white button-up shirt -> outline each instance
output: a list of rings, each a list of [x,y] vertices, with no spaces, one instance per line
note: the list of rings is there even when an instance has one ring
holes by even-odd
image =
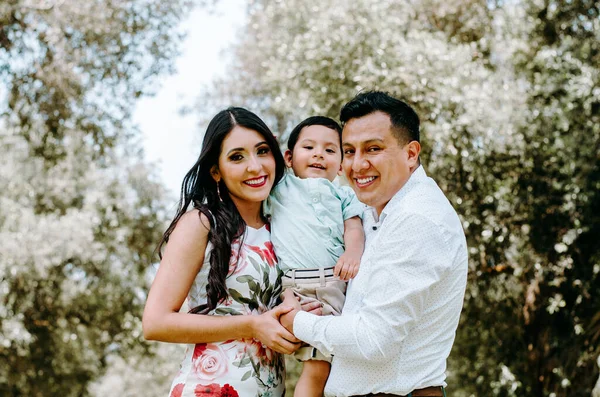
[[[468,268],[466,241],[460,220],[451,205],[437,185],[420,166],[413,173],[407,182],[385,207],[379,218],[374,210],[367,210],[363,222],[366,238],[366,245],[359,272],[349,285],[346,302],[341,316],[316,316],[302,311],[297,314],[294,321],[294,332],[298,338],[334,356],[330,375],[325,390],[325,396],[348,396],[372,393],[385,393],[405,395],[413,390],[431,386],[445,386],[446,361],[452,346],[463,302]]]

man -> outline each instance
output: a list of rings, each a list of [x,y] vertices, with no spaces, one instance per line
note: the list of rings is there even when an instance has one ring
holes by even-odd
[[[325,390],[327,396],[395,395],[402,396],[444,396],[446,361],[453,343],[463,301],[468,267],[466,241],[459,218],[449,202],[434,181],[428,177],[420,164],[419,117],[409,105],[382,92],[366,92],[358,95],[343,107],[340,118],[343,124],[342,147],[344,157],[342,166],[349,182],[359,200],[368,205],[363,222],[366,237],[365,248],[358,274],[349,284],[345,306],[341,316],[318,316],[295,309],[281,318],[282,323],[301,340],[333,356],[332,368]]]

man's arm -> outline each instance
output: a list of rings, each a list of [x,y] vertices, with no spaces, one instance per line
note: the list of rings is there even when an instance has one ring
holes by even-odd
[[[432,287],[438,283],[451,263],[446,243],[438,226],[424,216],[410,215],[380,231],[381,235],[372,250],[369,258],[364,258],[363,268],[368,266],[368,279],[360,279],[353,281],[363,283],[360,287],[354,284],[353,288],[366,289],[361,308],[356,312],[339,316],[316,317],[309,314],[295,311],[288,313],[282,323],[300,339],[327,353],[343,358],[379,361],[383,361],[396,354],[401,342],[406,336],[413,325],[420,319]],[[290,320],[293,316],[293,323],[290,327]]]

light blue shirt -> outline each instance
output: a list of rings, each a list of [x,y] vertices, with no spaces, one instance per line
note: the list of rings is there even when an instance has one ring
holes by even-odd
[[[285,271],[292,269],[312,269],[333,267],[344,252],[344,221],[355,216],[362,216],[366,206],[359,202],[351,188],[333,183],[324,178],[311,178],[301,179],[288,172],[264,202],[264,214],[270,217],[271,235],[272,241],[281,269]]]

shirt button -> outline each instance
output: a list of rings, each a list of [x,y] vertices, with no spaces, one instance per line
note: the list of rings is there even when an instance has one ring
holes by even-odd
[[[313,197],[312,201],[315,203],[319,202],[319,199],[317,197]]]

